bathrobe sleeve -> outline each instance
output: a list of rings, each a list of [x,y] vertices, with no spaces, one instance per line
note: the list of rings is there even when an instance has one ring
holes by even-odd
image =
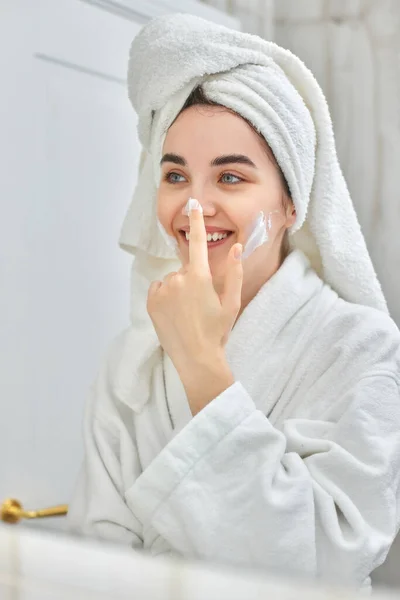
[[[118,339],[111,349],[90,392],[84,418],[84,429],[85,457],[68,510],[67,527],[71,533],[104,539],[130,545],[136,548],[142,548],[142,529],[139,521],[125,503],[124,491],[128,482],[132,483],[139,476],[141,469],[133,431],[129,429],[129,424],[132,420],[121,415],[122,408],[118,406],[118,401],[113,395],[110,383],[113,376],[112,372],[118,359],[115,349],[118,344]]]
[[[338,422],[293,418],[286,420],[282,431],[275,428],[258,408],[240,382],[236,382],[195,416],[160,453],[126,494],[128,504],[145,526],[151,525],[178,551],[187,556],[269,569],[287,574],[297,573],[361,585],[375,567],[383,562],[399,526],[400,428],[400,404],[398,383],[390,373],[377,373],[359,381],[348,391],[344,403],[347,407]]]

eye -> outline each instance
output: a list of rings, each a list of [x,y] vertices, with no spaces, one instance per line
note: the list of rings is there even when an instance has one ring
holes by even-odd
[[[171,184],[180,183],[180,181],[175,179],[171,179],[172,176],[183,177],[183,176],[175,172],[169,172],[164,176],[164,180]],[[220,179],[222,180],[226,176],[235,178],[238,181],[223,181],[223,183],[234,184],[238,183],[244,179],[230,173],[227,172],[222,174]]]
[[[229,183],[233,184],[237,183],[241,181],[243,181],[243,179],[230,173],[223,173],[221,177],[221,179],[226,176],[235,178],[239,181],[237,182],[233,182],[225,181],[225,183]]]
[[[178,177],[183,177],[183,176],[175,172],[169,172],[164,176],[164,180],[168,182],[173,184],[175,183],[179,183],[179,181],[173,180],[170,179],[172,175],[174,175]]]

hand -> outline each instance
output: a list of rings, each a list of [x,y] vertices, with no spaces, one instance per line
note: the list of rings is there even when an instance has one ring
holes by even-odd
[[[189,266],[166,276],[163,282],[156,281],[151,284],[148,294],[147,309],[157,333],[160,343],[171,359],[180,376],[188,395],[189,403],[197,406],[213,400],[209,396],[223,386],[215,395],[221,392],[233,383],[233,377],[225,360],[224,347],[240,309],[243,271],[240,256],[242,248],[240,244],[235,244],[229,252],[223,292],[220,297],[214,289],[208,258],[207,238],[202,211],[193,209],[190,213]],[[200,390],[204,391],[202,401],[199,397]],[[239,258],[235,257],[235,251],[239,251]],[[208,381],[210,388],[205,390]]]

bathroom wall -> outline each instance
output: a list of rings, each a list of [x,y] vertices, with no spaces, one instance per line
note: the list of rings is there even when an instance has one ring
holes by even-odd
[[[261,36],[267,39],[272,39],[273,33],[273,26],[274,0],[200,0],[205,4],[212,6],[233,16],[239,18],[242,24],[242,30]]]
[[[300,56],[316,75],[327,97],[331,110],[340,162],[348,184],[371,255],[383,287],[393,317],[400,325],[400,196],[398,188],[398,178],[400,158],[400,3],[396,0],[279,0],[275,1],[274,40]]]
[[[297,54],[312,70],[321,84],[330,105],[340,162],[350,190],[369,249],[394,319],[400,325],[400,197],[398,189],[398,177],[400,158],[400,1],[391,0],[206,0],[208,4],[214,5],[240,18],[242,22],[242,29],[273,40]]]

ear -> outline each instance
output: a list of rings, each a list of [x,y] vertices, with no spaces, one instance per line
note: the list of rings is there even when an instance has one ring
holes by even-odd
[[[287,211],[287,219],[286,223],[288,229],[289,228],[295,223],[297,215],[295,207],[293,203],[290,203],[290,204]]]

